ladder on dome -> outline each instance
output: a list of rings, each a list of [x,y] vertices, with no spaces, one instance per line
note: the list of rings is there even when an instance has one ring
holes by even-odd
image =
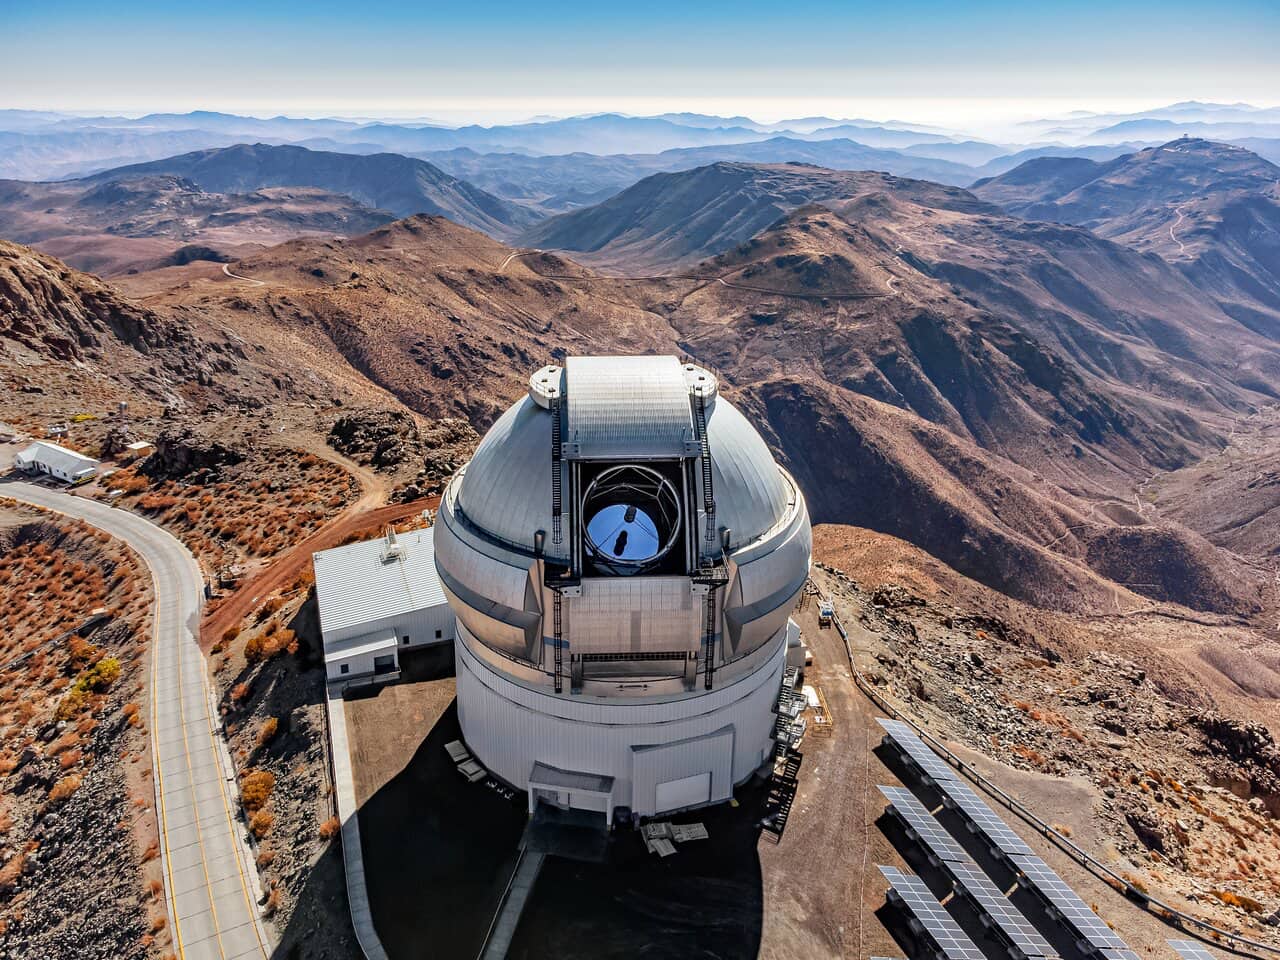
[[[563,692],[563,642],[562,619],[562,592],[558,589],[553,587],[553,623],[554,645],[554,690],[557,695]]]
[[[715,650],[715,639],[717,623],[717,590],[727,585],[729,581],[728,571],[724,557],[722,555],[712,560],[704,560],[692,578],[693,582],[706,586],[707,590],[704,602],[705,617],[703,642],[704,684],[706,690],[713,689]]]
[[[715,586],[709,586],[706,598],[706,619],[704,641],[704,681],[705,689],[709,691],[713,688],[714,660],[715,650],[716,607]]]
[[[552,428],[551,475],[552,497],[552,540],[554,544],[561,544],[563,539],[562,526],[562,446],[561,399],[558,391],[551,399]]]
[[[695,420],[700,446],[700,454],[706,523],[705,540],[712,543],[715,538],[715,502],[712,483],[712,472],[706,414],[706,399],[702,388],[694,388],[693,401]]]

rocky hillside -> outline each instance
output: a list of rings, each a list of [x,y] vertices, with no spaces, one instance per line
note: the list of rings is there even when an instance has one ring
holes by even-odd
[[[653,175],[601,203],[547,220],[524,233],[520,240],[528,246],[581,253],[585,262],[621,267],[631,272],[641,269],[664,269],[694,263],[750,239],[789,212],[807,204],[848,199],[870,192],[890,189],[914,196],[929,196],[939,205],[954,204],[975,209],[983,205],[964,191],[922,181],[903,180],[883,174],[836,171],[804,164],[761,164],[721,162],[683,172]]]
[[[52,521],[9,503],[0,503],[0,638],[0,722],[5,730],[0,773],[0,953],[14,957],[148,958],[168,946],[150,777],[146,728],[140,693],[147,681],[146,628],[150,584],[136,558],[106,536],[73,521]]]
[[[401,217],[417,214],[443,215],[458,223],[498,236],[508,236],[534,222],[538,217],[516,203],[496,197],[423,161],[392,153],[361,155],[308,150],[302,147],[240,144],[230,147],[199,151],[156,161],[117,168],[86,179],[93,184],[137,176],[168,175],[182,177],[211,192],[244,194],[271,187],[310,187],[344,195],[368,207],[388,210]]]
[[[68,181],[52,183],[0,182],[0,235],[61,257],[74,266],[106,276],[202,259],[225,260],[246,244],[271,245],[302,235],[360,234],[395,218],[389,211],[373,209],[345,195],[311,187],[272,187],[245,193],[222,193],[206,190],[182,176],[160,174],[99,181]]]
[[[180,325],[126,299],[96,277],[70,269],[65,264],[24,247],[0,239],[0,341],[12,351],[28,352],[39,357],[62,361],[103,360],[111,351],[123,347],[142,355],[173,346],[190,345],[191,333]]]
[[[1024,218],[1078,224],[1144,252],[1155,252],[1176,265],[1231,316],[1271,338],[1280,337],[1280,167],[1241,147],[1199,139],[1185,138],[1102,163],[1079,159],[1036,159],[997,177],[979,181],[972,188],[975,193]]]

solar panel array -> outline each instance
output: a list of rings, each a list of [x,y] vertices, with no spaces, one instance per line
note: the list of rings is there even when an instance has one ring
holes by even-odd
[[[947,862],[946,866],[958,886],[970,896],[1023,956],[1033,958],[1053,958],[1057,956],[1057,952],[1032,924],[976,864],[971,861],[960,863]]]
[[[985,960],[985,956],[918,877],[887,866],[880,866],[879,869],[892,886],[893,891],[941,951],[946,960]]]
[[[1001,852],[1007,856],[1030,856],[1035,853],[980,796],[966,784],[956,781],[939,784],[950,804],[958,808],[971,823]]]
[[[879,725],[886,731],[902,753],[934,781],[952,781],[958,779],[959,774],[952,769],[943,758],[926,745],[909,725],[901,721],[877,718]]]
[[[1211,952],[1199,942],[1192,940],[1180,940],[1172,939],[1167,942],[1184,960],[1218,960]]]
[[[1013,861],[1026,878],[1054,907],[1092,949],[1110,960],[1127,960],[1134,955],[1129,947],[1072,889],[1061,877],[1038,856],[1013,856]]]
[[[900,787],[879,786],[878,788],[890,802],[895,813],[937,858],[944,861],[969,861],[969,856],[951,835],[908,789]]]

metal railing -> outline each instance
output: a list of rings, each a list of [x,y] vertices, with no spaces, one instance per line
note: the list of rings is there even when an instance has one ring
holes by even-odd
[[[1272,956],[1280,956],[1280,948],[1226,930],[1184,912],[1150,895],[1110,868],[1041,818],[950,750],[926,729],[894,705],[863,676],[856,666],[851,641],[838,613],[833,610],[832,621],[843,642],[851,674],[857,687],[876,706],[892,718],[906,723],[943,758],[990,796],[996,799],[1074,860],[1126,897],[1166,923],[1203,935],[1216,946],[1230,946],[1235,952],[1262,959],[1257,950]],[[811,580],[811,585],[821,599],[829,599],[819,584]]]

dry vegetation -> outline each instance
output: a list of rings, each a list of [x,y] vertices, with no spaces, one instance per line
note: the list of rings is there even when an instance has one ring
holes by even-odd
[[[358,483],[342,468],[310,454],[287,450],[277,450],[221,471],[221,478],[201,482],[184,479],[154,479],[147,475],[145,463],[115,473],[109,480],[109,488],[122,490],[124,505],[173,530],[208,568],[220,571],[271,558],[306,538],[344,508],[358,493]]]
[[[0,784],[0,950],[22,943],[16,955],[91,956],[147,957],[164,944],[153,924],[164,921],[164,902],[152,895],[151,884],[158,878],[146,849],[156,835],[146,760],[148,744],[140,706],[147,674],[146,618],[150,601],[149,578],[134,555],[107,535],[74,520],[48,518],[5,501],[0,508]],[[91,905],[106,894],[121,906],[105,915]]]
[[[888,539],[865,533],[879,547],[866,555],[840,550],[842,572],[821,577],[867,629],[861,669],[894,700],[948,738],[1031,775],[1017,777],[1018,792],[1033,810],[1062,820],[1057,829],[1104,859],[1137,889],[1223,927],[1276,943],[1280,902],[1280,752],[1265,727],[1250,723],[1252,711],[1231,720],[1193,669],[1167,656],[1169,622],[1148,640],[1160,640],[1165,650],[1100,643],[1098,635],[1065,618],[1036,618],[928,561]],[[1089,791],[1089,803],[1060,806],[1066,788]],[[818,536],[819,549],[844,542],[828,528]],[[1183,641],[1190,628],[1174,620]]]

